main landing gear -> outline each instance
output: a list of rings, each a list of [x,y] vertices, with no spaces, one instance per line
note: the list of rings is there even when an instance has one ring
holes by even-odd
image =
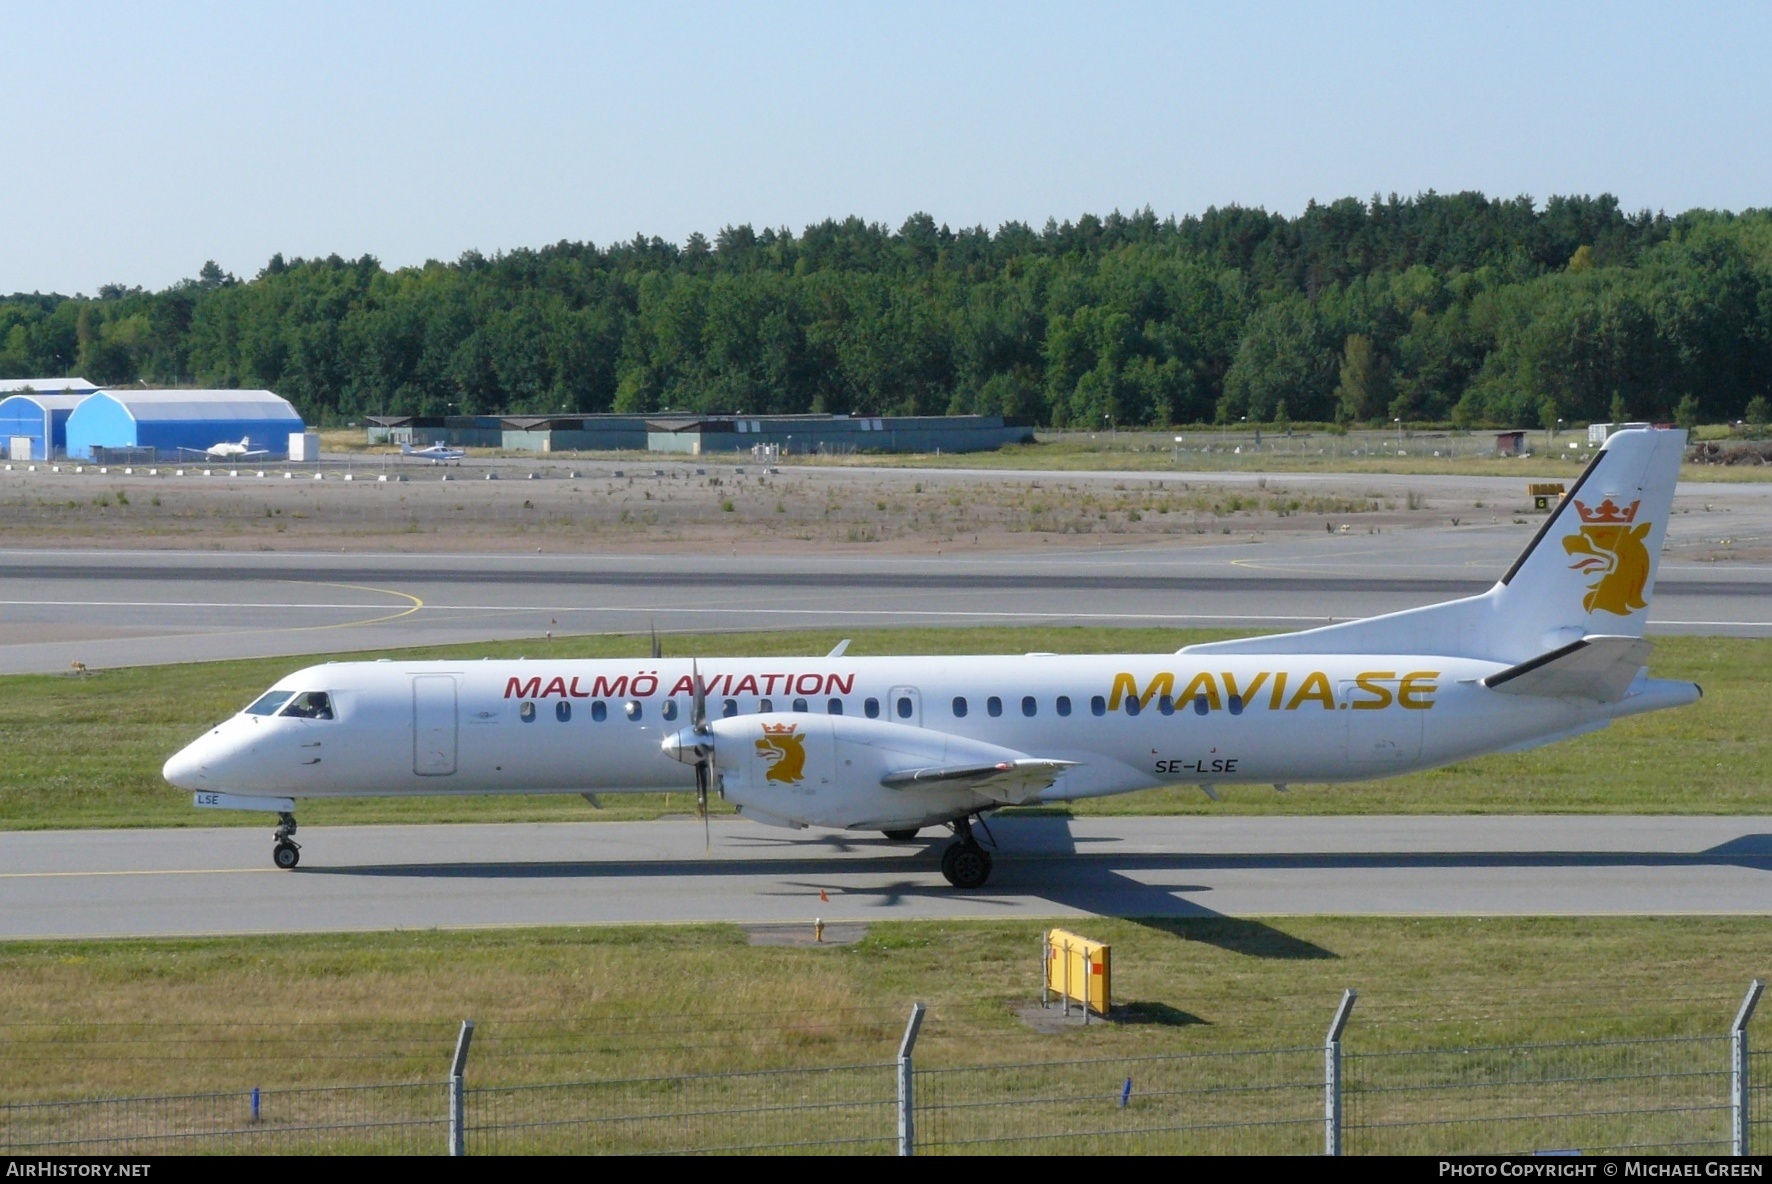
[[[983,886],[988,880],[992,870],[992,860],[989,854],[979,845],[972,832],[971,818],[961,817],[952,824],[957,839],[944,849],[941,863],[943,875],[956,888],[975,889]]]
[[[274,833],[275,843],[273,850],[273,861],[278,868],[289,871],[298,865],[300,848],[290,837],[297,831],[296,819],[292,813],[280,813],[279,818],[279,825]]]

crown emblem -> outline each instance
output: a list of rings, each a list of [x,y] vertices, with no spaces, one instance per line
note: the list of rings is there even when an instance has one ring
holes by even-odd
[[[797,725],[793,724],[773,725],[765,723],[763,727],[764,734],[781,735],[793,735],[796,731]]]
[[[1577,500],[1575,504],[1581,519],[1584,523],[1597,524],[1627,524],[1633,522],[1641,500],[1634,501],[1627,507],[1621,508],[1608,498],[1595,507],[1591,507]]]

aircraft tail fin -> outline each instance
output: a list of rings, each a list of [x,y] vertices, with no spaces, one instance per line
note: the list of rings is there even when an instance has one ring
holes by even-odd
[[[401,445],[401,450],[403,455],[413,455],[413,450],[409,442],[403,442]]]
[[[1685,431],[1636,425],[1613,434],[1500,581],[1485,593],[1458,600],[1295,633],[1186,647],[1185,653],[1421,653],[1522,663],[1591,635],[1631,638],[1643,636],[1686,438]]]

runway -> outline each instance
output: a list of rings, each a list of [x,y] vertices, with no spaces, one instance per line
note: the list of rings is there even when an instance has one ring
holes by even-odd
[[[1288,630],[1400,609],[1482,591],[1529,541],[1534,524],[1504,524],[1360,535],[1113,548],[1091,545],[1005,554],[921,555],[550,555],[15,551],[0,552],[0,673],[25,673],[245,657],[322,654],[581,633],[667,633],[965,625],[1096,625]],[[1651,631],[1772,636],[1772,566],[1683,562],[1671,553],[1663,564],[1651,618]]]
[[[1002,816],[991,823],[999,846],[995,876],[983,891],[957,892],[938,873],[943,832],[901,845],[876,835],[772,830],[739,820],[716,821],[709,853],[698,822],[349,827],[303,829],[303,865],[292,873],[270,868],[268,828],[0,833],[0,938],[59,938],[676,922],[791,923],[1086,916],[1477,915],[1772,915],[1772,817],[1389,816],[1385,817],[1078,819]]]

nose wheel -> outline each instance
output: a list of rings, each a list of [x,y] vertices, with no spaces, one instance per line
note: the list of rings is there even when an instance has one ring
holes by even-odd
[[[291,870],[298,865],[300,857],[300,848],[291,837],[298,829],[294,814],[282,812],[279,816],[279,825],[274,834],[273,861],[276,867],[283,870]]]
[[[978,843],[972,833],[970,818],[961,818],[954,823],[956,839],[945,848],[941,862],[943,875],[954,888],[973,889],[982,887],[989,879],[993,865],[991,857]]]

